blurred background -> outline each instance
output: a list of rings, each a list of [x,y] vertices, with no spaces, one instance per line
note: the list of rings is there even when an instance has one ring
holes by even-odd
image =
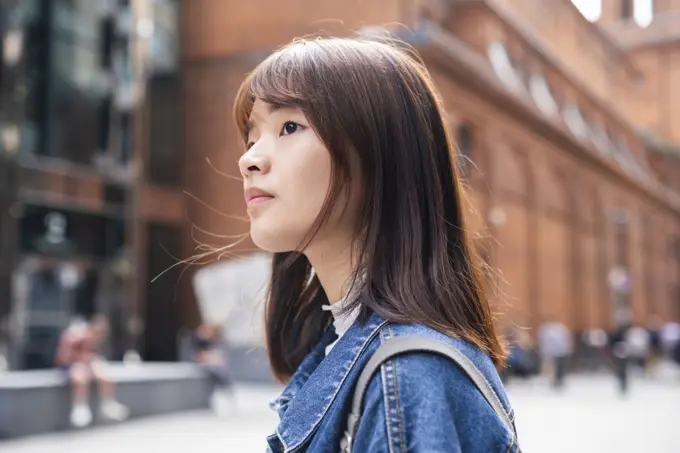
[[[680,131],[680,0],[227,0],[0,0],[0,449],[7,452],[116,450],[145,451],[153,447],[198,448],[207,451],[262,451],[277,422],[266,402],[280,390],[270,377],[262,344],[261,320],[269,257],[245,239],[224,256],[203,252],[232,243],[248,229],[236,164],[241,150],[231,116],[232,99],[243,76],[277,47],[298,36],[391,33],[417,48],[443,96],[463,175],[470,190],[470,221],[483,256],[495,270],[488,275],[499,327],[511,341],[510,368],[504,372],[525,451],[680,452],[680,435],[674,425],[680,414]],[[120,406],[107,406],[107,394],[87,389],[88,399],[108,417],[80,418],[73,410],[69,355],[95,349],[107,367],[89,378],[114,385]],[[236,395],[216,403],[215,385]],[[75,430],[72,426],[94,425],[97,429]]]

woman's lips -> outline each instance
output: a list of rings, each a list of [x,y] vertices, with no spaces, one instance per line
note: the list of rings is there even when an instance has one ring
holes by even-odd
[[[261,205],[273,199],[275,197],[267,192],[263,190],[256,187],[252,187],[244,191],[245,200],[248,207]]]
[[[275,197],[271,196],[255,196],[257,197],[250,198],[247,202],[247,206],[249,207],[263,204],[264,203],[273,199]]]

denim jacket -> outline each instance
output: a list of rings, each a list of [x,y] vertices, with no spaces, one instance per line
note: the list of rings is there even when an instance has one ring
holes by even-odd
[[[353,452],[387,453],[416,452],[519,453],[515,432],[509,431],[468,377],[448,359],[427,353],[408,353],[386,362],[371,380],[367,389],[361,421],[354,440]],[[324,334],[318,345],[305,358],[281,395],[270,404],[279,413],[280,421],[275,433],[268,437],[269,452],[339,453],[355,384],[363,367],[381,343],[395,336],[419,336],[443,341],[457,348],[475,363],[499,397],[514,424],[514,416],[499,376],[490,358],[476,347],[462,340],[452,338],[423,325],[390,323],[373,313],[364,324],[357,322],[344,334],[326,357],[325,348],[335,337],[332,329]]]

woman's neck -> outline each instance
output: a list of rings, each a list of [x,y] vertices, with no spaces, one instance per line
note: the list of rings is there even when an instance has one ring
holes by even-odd
[[[324,244],[325,247],[318,246],[308,249],[305,254],[313,267],[318,278],[331,305],[342,299],[347,295],[349,285],[356,266],[351,247],[347,245]]]

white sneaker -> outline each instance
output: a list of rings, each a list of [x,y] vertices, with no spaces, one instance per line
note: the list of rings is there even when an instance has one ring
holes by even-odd
[[[129,417],[129,409],[124,405],[115,400],[109,400],[107,401],[103,401],[101,407],[101,413],[104,418],[115,421],[123,421]]]
[[[236,410],[236,401],[224,392],[220,391],[214,391],[210,399],[210,404],[211,408],[216,415],[222,417],[227,416],[233,414]]]
[[[82,428],[87,426],[91,424],[93,417],[92,413],[90,409],[86,404],[78,403],[73,408],[71,412],[70,419],[72,426],[78,428]]]

